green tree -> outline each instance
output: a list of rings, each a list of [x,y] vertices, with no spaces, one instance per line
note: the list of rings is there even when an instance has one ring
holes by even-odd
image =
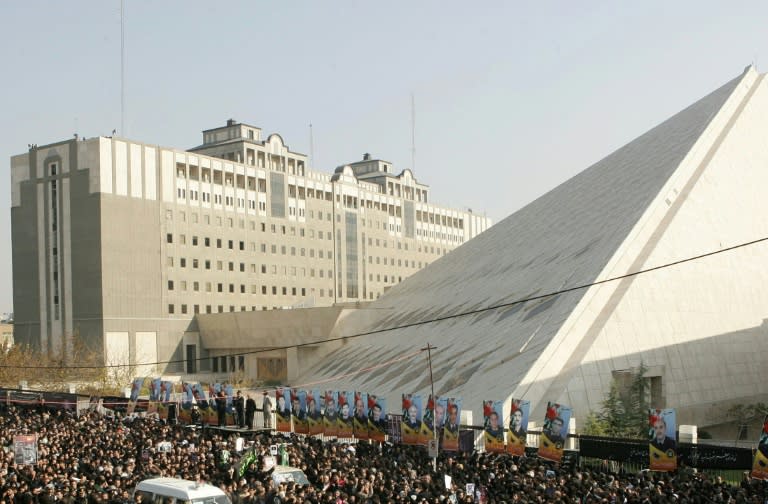
[[[650,406],[648,400],[649,384],[644,375],[647,370],[646,366],[642,363],[628,379],[618,380],[614,377],[611,388],[602,404],[600,412],[590,412],[584,424],[584,434],[610,437],[644,439],[647,435],[648,429],[648,411]]]
[[[735,421],[737,428],[737,439],[743,439],[746,434],[746,426],[768,415],[768,404],[760,402],[747,404],[737,404],[729,408],[726,413],[729,418]]]

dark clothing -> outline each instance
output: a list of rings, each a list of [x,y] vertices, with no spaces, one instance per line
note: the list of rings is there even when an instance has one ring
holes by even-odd
[[[675,451],[676,445],[675,441],[671,438],[665,437],[663,443],[658,443],[655,437],[651,444],[652,446],[665,453],[666,453],[670,450]]]
[[[247,429],[253,429],[254,425],[253,424],[254,416],[256,408],[256,404],[253,398],[249,397],[245,402],[245,421]]]
[[[225,418],[226,416],[226,397],[224,392],[220,392],[216,398],[216,403],[218,419],[218,426],[221,427],[225,426],[226,422]]]
[[[236,415],[236,422],[239,427],[242,428],[245,426],[244,407],[244,399],[241,395],[237,395],[234,400],[234,404]]]

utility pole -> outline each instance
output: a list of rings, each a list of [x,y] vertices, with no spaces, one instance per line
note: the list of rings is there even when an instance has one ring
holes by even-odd
[[[431,357],[431,350],[437,348],[428,343],[426,347],[420,350],[427,350],[428,354],[428,362],[429,374],[431,389],[431,395],[433,403],[432,422],[433,420],[433,432],[435,447],[433,459],[433,470],[437,472],[437,458],[439,450],[438,434],[437,429],[437,421],[435,413],[437,399],[434,392],[434,386]]]

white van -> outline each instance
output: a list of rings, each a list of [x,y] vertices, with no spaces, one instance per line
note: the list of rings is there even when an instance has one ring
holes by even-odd
[[[230,500],[222,490],[215,486],[177,478],[162,477],[144,480],[135,487],[133,497],[135,502],[138,496],[143,504],[152,504],[156,503],[167,504],[231,504]]]

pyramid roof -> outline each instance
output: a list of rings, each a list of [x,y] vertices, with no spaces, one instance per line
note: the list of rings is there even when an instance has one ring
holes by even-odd
[[[432,354],[434,384],[437,395],[463,398],[466,406],[480,410],[480,400],[528,396],[533,402],[560,397],[567,384],[568,367],[579,363],[570,358],[592,345],[580,328],[585,317],[593,321],[606,305],[606,286],[579,289],[548,297],[540,296],[627,273],[643,264],[638,259],[660,225],[659,209],[670,205],[668,194],[694,177],[708,155],[752,95],[762,77],[750,66],[745,72],[488,229],[480,235],[406,279],[368,307],[348,317],[336,327],[337,336],[375,333],[349,340],[316,365],[302,372],[300,383],[327,379],[330,388],[361,390],[387,395],[392,406],[402,392],[429,394],[430,383],[424,354],[398,360],[429,344],[438,348]],[[536,300],[520,303],[514,301],[532,298]],[[347,376],[351,370],[364,371]]]

